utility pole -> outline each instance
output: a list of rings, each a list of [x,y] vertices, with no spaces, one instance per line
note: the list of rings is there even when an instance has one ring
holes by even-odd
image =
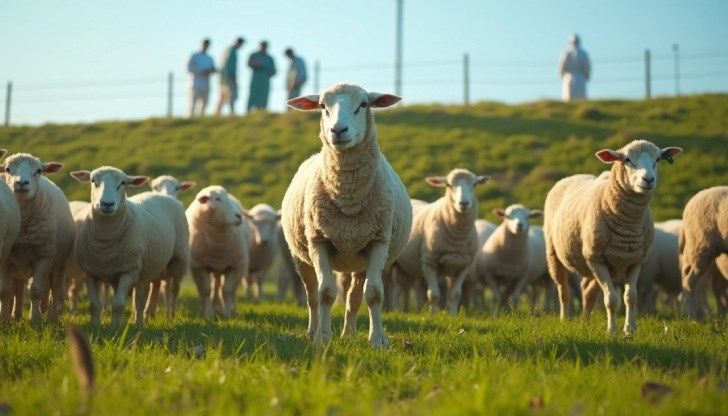
[[[314,94],[316,94],[320,92],[319,85],[320,69],[320,65],[319,60],[315,61],[314,70],[314,84],[313,82],[314,90]]]
[[[678,44],[673,44],[672,47],[674,54],[674,62],[675,84],[675,95],[676,97],[680,95],[679,82],[679,49]]]
[[[645,53],[645,79],[646,95],[646,99],[651,99],[651,80],[650,57],[650,50],[646,48]]]
[[[173,115],[173,73],[171,70],[168,74],[168,86],[167,109],[167,117],[172,117]]]
[[[5,127],[8,127],[10,122],[10,110],[11,104],[12,86],[12,82],[8,81],[6,92],[5,124],[4,122]]]
[[[403,0],[396,0],[397,2],[396,32],[395,57],[395,95],[400,96],[401,98],[402,68],[402,18]]]
[[[468,106],[470,103],[470,97],[469,90],[470,86],[469,75],[469,55],[465,52],[463,59],[463,64],[464,86],[464,105]]]

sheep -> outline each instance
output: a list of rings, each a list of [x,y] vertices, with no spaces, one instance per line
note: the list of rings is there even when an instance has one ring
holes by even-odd
[[[14,287],[9,276],[9,265],[7,259],[20,230],[21,218],[20,210],[15,197],[5,181],[0,181],[0,320],[9,321],[13,302]],[[0,159],[7,153],[7,149],[0,149]]]
[[[682,288],[679,262],[678,257],[678,245],[679,223],[672,220],[666,223],[654,223],[654,241],[640,270],[638,281],[638,303],[640,312],[655,313],[655,299],[657,286],[664,290],[669,297],[676,298],[680,293]]]
[[[493,292],[497,310],[501,310],[506,304],[509,298],[513,297],[513,306],[517,309],[520,296],[524,288],[539,276],[532,276],[530,272],[532,259],[539,254],[539,247],[533,246],[542,242],[537,238],[529,238],[529,219],[542,217],[544,213],[540,210],[531,210],[521,204],[512,204],[505,209],[499,208],[492,209],[493,215],[503,220],[477,253],[475,263],[477,279],[488,285]],[[501,287],[505,287],[505,291],[501,294]],[[533,247],[537,253],[531,253]]]
[[[151,192],[145,192],[126,198],[126,186],[139,187],[148,181],[148,176],[131,176],[116,167],[102,166],[92,171],[82,170],[71,172],[71,176],[81,183],[91,183],[91,212],[80,225],[76,239],[76,255],[79,266],[87,273],[87,287],[90,304],[91,326],[100,326],[101,302],[98,285],[103,282],[112,285],[115,289],[112,301],[111,326],[119,327],[129,291],[134,288],[136,323],[140,328],[144,323],[144,311],[150,282],[161,276],[168,279],[166,297],[168,317],[173,317],[180,283],[189,266],[190,252],[188,244],[189,234],[183,206],[173,197]]]
[[[15,318],[19,320],[22,316],[22,296],[24,281],[28,276],[32,276],[30,291],[31,306],[30,319],[32,323],[39,323],[43,307],[47,304],[49,293],[52,297],[48,317],[51,322],[57,321],[63,311],[65,295],[65,262],[72,249],[74,237],[73,221],[67,199],[62,190],[42,174],[45,173],[57,173],[64,165],[56,162],[43,163],[37,157],[24,153],[19,153],[8,157],[0,169],[0,173],[4,173],[4,179],[13,192],[21,214],[19,234],[12,247],[9,257],[14,280],[16,305]],[[11,283],[6,281],[6,287]],[[4,315],[7,318],[7,308]]]
[[[728,311],[728,255],[722,254],[715,259],[716,270],[713,281],[713,288],[716,299],[718,313],[721,315],[725,315]]]
[[[701,191],[692,197],[685,206],[683,213],[683,225],[680,230],[679,243],[679,257],[681,270],[683,294],[686,311],[689,317],[693,319],[703,319],[703,314],[698,310],[696,288],[700,281],[708,279],[704,275],[709,271],[716,258],[728,252],[728,186],[715,186]]]
[[[86,280],[86,275],[78,264],[76,257],[75,240],[74,247],[66,262],[66,266],[65,271],[69,303],[71,312],[76,314],[78,303],[78,298],[82,287]],[[74,229],[77,234],[81,224],[90,213],[91,205],[88,201],[70,201],[69,205],[74,222]]]
[[[290,107],[305,111],[321,109],[320,132],[322,151],[302,163],[286,191],[282,206],[282,223],[285,236],[306,288],[309,311],[308,335],[321,343],[331,340],[331,309],[336,297],[336,284],[332,270],[355,273],[347,298],[346,316],[342,337],[354,338],[356,326],[356,315],[364,295],[368,304],[370,317],[369,340],[373,347],[387,347],[389,342],[384,331],[381,314],[384,295],[382,273],[399,255],[406,243],[411,228],[412,214],[407,192],[402,182],[379,149],[372,109],[392,106],[402,99],[394,95],[368,92],[356,85],[339,83],[318,94],[298,97],[287,101]]]
[[[660,149],[652,143],[644,140],[635,140],[617,151],[606,149],[598,151],[596,155],[602,162],[613,164],[609,174],[596,177],[584,174],[571,176],[558,181],[547,194],[544,212],[544,233],[546,245],[546,255],[550,274],[557,286],[560,300],[560,316],[563,321],[569,312],[566,305],[569,300],[568,271],[582,276],[584,315],[588,320],[594,305],[597,286],[601,287],[607,312],[607,328],[610,333],[616,333],[615,313],[620,300],[612,282],[625,280],[624,300],[626,305],[626,316],[624,331],[628,335],[636,332],[636,287],[641,265],[653,241],[653,224],[649,203],[657,183],[657,164],[661,159],[670,161],[683,150],[675,147]]]
[[[300,306],[306,307],[306,295],[303,283],[296,270],[292,255],[284,236],[283,229],[279,220],[276,229],[278,246],[278,251],[280,254],[280,259],[278,270],[277,292],[279,301],[284,301],[289,285],[291,286],[293,297]],[[280,210],[278,213],[280,219]]]
[[[179,192],[186,191],[192,188],[196,185],[196,181],[181,181],[174,177],[169,175],[163,175],[152,179],[149,183],[151,189],[156,192],[170,196],[177,199]]]
[[[250,235],[249,249],[250,253],[249,257],[250,259],[249,268],[245,278],[248,300],[260,301],[262,297],[262,287],[264,278],[273,261],[277,247],[277,238],[276,227],[280,217],[278,213],[274,208],[267,204],[257,204],[247,211],[246,217],[249,223]]]
[[[471,302],[477,307],[482,309],[485,302],[483,297],[484,288],[480,281],[477,280],[476,271],[477,253],[481,250],[486,241],[495,230],[497,226],[489,221],[484,219],[476,219],[475,224],[476,233],[478,237],[478,246],[474,260],[469,272],[463,284],[462,297],[462,306],[468,308]]]
[[[402,274],[403,278],[412,281],[424,279],[427,287],[427,296],[430,307],[430,315],[435,315],[440,299],[439,279],[446,275],[448,288],[447,298],[451,315],[456,315],[460,300],[463,281],[469,272],[478,249],[478,237],[474,226],[478,210],[478,200],[474,190],[475,186],[487,182],[491,177],[483,175],[478,176],[465,169],[454,169],[445,177],[429,177],[425,180],[433,187],[446,187],[446,194],[434,202],[419,209],[413,219],[412,230],[406,248],[395,264],[397,275]]]
[[[236,289],[249,269],[250,259],[249,247],[250,233],[241,204],[223,186],[211,185],[199,191],[185,212],[189,228],[189,243],[191,254],[190,270],[198,290],[202,307],[202,315],[208,319],[214,317],[213,301],[221,302],[223,318],[230,318],[234,312]],[[215,281],[215,288],[211,290],[211,276]]]

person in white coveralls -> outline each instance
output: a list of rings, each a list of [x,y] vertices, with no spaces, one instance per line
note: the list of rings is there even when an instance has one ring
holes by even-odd
[[[589,58],[586,52],[580,47],[580,39],[578,35],[572,33],[568,40],[569,44],[560,56],[559,67],[559,71],[562,77],[562,97],[563,101],[569,101],[582,99],[586,99],[586,83],[590,77],[591,68]]]
[[[191,117],[204,115],[205,109],[207,105],[209,96],[209,78],[216,71],[213,60],[207,53],[210,43],[209,39],[204,39],[201,46],[201,50],[192,54],[188,62],[187,69],[191,75],[190,98],[188,115]]]

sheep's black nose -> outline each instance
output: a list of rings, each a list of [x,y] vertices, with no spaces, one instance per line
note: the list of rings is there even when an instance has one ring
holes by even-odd
[[[655,179],[654,177],[643,177],[643,180],[648,184],[654,183]]]
[[[115,203],[114,201],[103,201],[103,199],[100,203],[100,206],[103,208],[110,208],[114,207]]]
[[[347,131],[348,131],[348,126],[343,127],[339,127],[335,126],[330,128],[333,134],[339,135]]]

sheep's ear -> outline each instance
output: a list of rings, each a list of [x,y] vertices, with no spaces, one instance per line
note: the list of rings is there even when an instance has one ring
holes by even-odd
[[[532,210],[531,210],[529,214],[529,218],[539,218],[543,217],[544,214],[543,211],[536,209]]]
[[[291,99],[287,101],[287,105],[293,108],[303,111],[313,111],[319,109],[319,95],[317,94],[311,95],[301,96]]]
[[[42,167],[42,171],[45,173],[56,173],[61,170],[64,165],[62,163],[54,162],[49,162],[47,163],[43,163]]]
[[[186,191],[192,188],[196,185],[196,182],[194,181],[182,181],[180,184],[180,190],[182,191]]]
[[[138,187],[143,185],[149,181],[149,177],[147,176],[128,176],[127,174],[126,181],[127,185],[134,187]]]
[[[7,149],[0,149],[0,159],[2,159],[7,153]]]
[[[665,160],[672,164],[673,162],[673,157],[674,157],[681,153],[683,149],[678,147],[669,147],[661,149],[661,152],[660,159]]]
[[[87,170],[82,170],[78,171],[74,171],[70,172],[70,176],[71,176],[79,182],[82,183],[86,183],[90,182],[91,178],[91,172]]]
[[[205,204],[211,198],[207,195],[202,195],[197,198],[197,201],[201,204]]]
[[[482,176],[477,176],[475,183],[477,185],[486,183],[489,179],[490,181],[491,177],[487,175],[480,175]]]
[[[496,208],[492,209],[492,214],[496,217],[501,219],[506,217],[506,211],[501,208]]]
[[[601,161],[608,164],[617,161],[622,161],[625,157],[622,153],[612,150],[608,149],[604,149],[599,151],[595,154]]]
[[[427,183],[434,187],[444,187],[448,185],[447,182],[447,178],[442,176],[435,176],[431,177],[426,177],[425,180]]]
[[[253,220],[254,217],[246,210],[244,209],[241,210],[242,214],[242,215],[251,220]]]
[[[401,97],[395,95],[389,94],[384,94],[372,92],[368,94],[369,107],[378,108],[384,108],[389,107],[401,101]]]

